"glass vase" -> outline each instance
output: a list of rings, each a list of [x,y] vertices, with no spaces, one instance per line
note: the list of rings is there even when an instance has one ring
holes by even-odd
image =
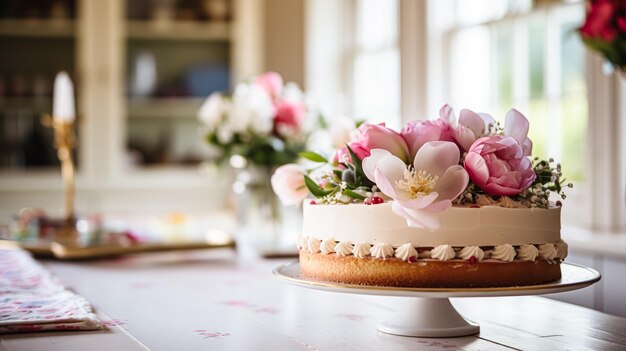
[[[300,231],[302,214],[300,206],[284,206],[273,192],[270,181],[274,168],[248,165],[242,168],[237,169],[236,179],[233,185],[233,191],[235,195],[235,205],[238,228],[236,234],[238,246],[244,250],[252,250],[266,256],[274,256],[288,255],[297,253],[296,241]]]

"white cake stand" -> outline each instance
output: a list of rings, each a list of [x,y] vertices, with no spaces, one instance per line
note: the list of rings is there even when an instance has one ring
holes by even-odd
[[[366,286],[323,282],[301,277],[299,262],[295,262],[279,266],[273,270],[275,277],[289,283],[302,287],[332,292],[372,295],[404,297],[408,297],[402,309],[396,312],[392,318],[379,324],[377,329],[386,333],[405,336],[422,337],[455,337],[475,334],[479,332],[479,325],[466,319],[459,314],[449,301],[449,297],[483,297],[537,295],[556,293],[574,290],[586,287],[600,280],[601,276],[598,272],[585,266],[569,263],[561,263],[562,276],[560,280],[551,283],[538,285],[492,288],[413,288]]]

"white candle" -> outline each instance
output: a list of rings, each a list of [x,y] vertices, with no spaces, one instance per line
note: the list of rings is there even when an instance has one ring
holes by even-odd
[[[53,108],[53,116],[56,121],[61,122],[73,122],[75,118],[75,113],[74,90],[73,84],[69,76],[66,72],[63,71],[58,73],[55,79],[54,85]]]

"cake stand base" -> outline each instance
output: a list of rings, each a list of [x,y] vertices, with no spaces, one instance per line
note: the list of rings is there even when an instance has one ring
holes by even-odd
[[[402,298],[402,304],[392,318],[378,325],[378,330],[385,333],[404,336],[417,337],[457,337],[475,334],[479,332],[479,326],[475,323],[467,320],[461,316],[449,301],[449,297],[484,297],[538,295],[565,292],[587,287],[600,280],[601,276],[597,271],[584,266],[565,262],[561,263],[562,279],[549,283],[527,286],[518,286],[483,288],[427,288],[355,285],[315,280],[303,277],[300,272],[300,264],[296,262],[276,267],[273,272],[277,278],[294,285],[306,288],[331,292],[393,297]]]
[[[478,325],[472,322],[467,320],[460,315],[450,302],[448,298],[405,298],[402,302],[401,309],[394,315],[389,320],[379,323],[378,330],[385,333],[404,336],[419,337],[455,337],[471,335],[478,333],[480,329]]]

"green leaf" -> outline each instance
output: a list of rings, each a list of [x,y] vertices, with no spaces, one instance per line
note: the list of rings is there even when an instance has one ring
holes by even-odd
[[[299,156],[314,162],[324,163],[328,163],[328,160],[322,156],[317,153],[310,151],[304,151],[306,152],[301,152],[300,151]]]
[[[362,185],[370,187],[375,183],[368,179],[364,172],[362,168],[362,160],[358,158],[351,148],[347,144],[346,147],[350,155],[352,160],[352,164],[354,165],[354,169],[356,176],[356,180],[355,185]]]
[[[353,151],[348,144],[346,147],[351,157],[352,164],[353,164],[355,168],[355,172],[358,174],[363,173],[362,170],[362,161],[358,157]]]
[[[335,176],[338,180],[341,180],[342,175],[342,171],[337,169],[335,169],[332,171]]]
[[[321,188],[318,184],[309,177],[306,175],[304,175],[305,184],[311,193],[312,194],[316,197],[322,197],[326,196],[330,194],[335,190],[333,189],[329,190],[325,190]]]
[[[345,189],[343,193],[344,194],[352,198],[360,200],[364,200],[366,197],[356,192],[349,189]]]

